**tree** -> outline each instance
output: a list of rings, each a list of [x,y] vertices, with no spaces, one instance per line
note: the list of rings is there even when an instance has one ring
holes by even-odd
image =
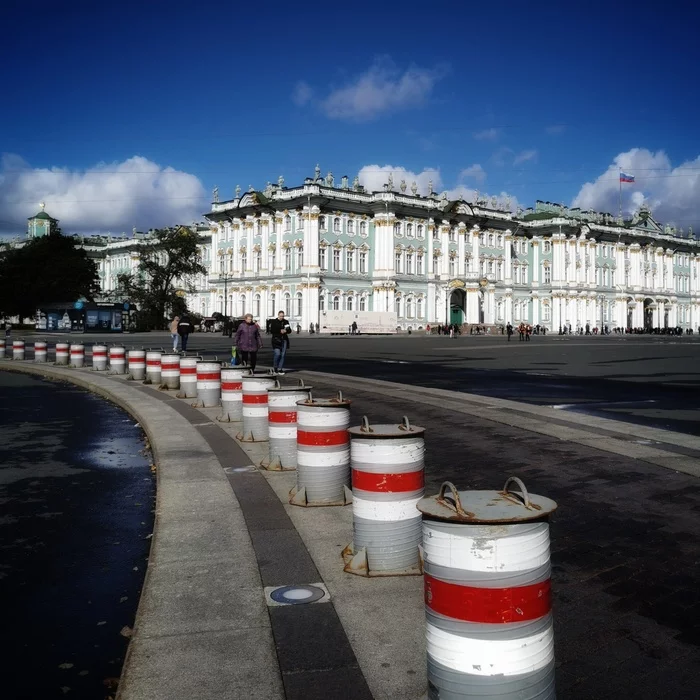
[[[64,236],[59,229],[48,235],[32,239],[20,248],[10,249],[0,255],[0,313],[9,316],[17,315],[21,318],[34,317],[39,306],[44,303],[61,302],[74,302],[82,298],[92,301],[99,290],[99,278],[96,264],[79,245],[75,238]]]
[[[167,325],[166,314],[173,311],[182,313],[184,309],[182,295],[182,291],[195,291],[192,282],[195,275],[206,274],[206,269],[200,262],[197,234],[186,227],[180,227],[173,229],[161,229],[154,231],[149,242],[138,246],[137,250],[140,259],[136,273],[118,275],[118,282],[121,294],[136,304],[142,318],[152,328],[163,328]]]

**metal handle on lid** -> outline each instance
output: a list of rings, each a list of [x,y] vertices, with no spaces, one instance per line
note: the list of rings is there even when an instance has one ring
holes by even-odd
[[[281,385],[278,379],[275,379],[274,384],[274,388],[278,389],[281,388]]]
[[[299,379],[298,382],[298,387],[301,388],[305,388],[305,384],[303,379]]]
[[[410,431],[411,431],[411,428],[409,420],[407,416],[403,416],[403,422],[398,426],[399,430]]]
[[[454,484],[446,480],[441,486],[437,499],[438,502],[444,505],[462,516],[466,516],[468,515],[462,506],[459,494]],[[446,497],[445,492],[449,488],[451,492],[451,497]]]
[[[373,432],[373,429],[371,427],[367,416],[363,416],[362,419],[361,431],[364,432]]]
[[[530,509],[531,505],[528,492],[523,482],[519,477],[512,476],[507,479],[503,488],[503,493],[507,495],[517,495],[509,491],[508,488],[512,481],[514,483],[519,487],[521,493],[519,494],[526,508]]]
[[[332,399],[335,401],[339,403],[343,402],[344,400],[342,391],[339,390],[335,399]]]

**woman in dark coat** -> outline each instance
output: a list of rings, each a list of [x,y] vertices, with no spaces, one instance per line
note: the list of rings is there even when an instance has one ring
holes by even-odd
[[[247,314],[243,323],[240,324],[236,332],[235,341],[235,345],[244,365],[250,366],[251,371],[254,371],[257,363],[257,352],[263,345],[258,325],[255,323],[251,314]]]

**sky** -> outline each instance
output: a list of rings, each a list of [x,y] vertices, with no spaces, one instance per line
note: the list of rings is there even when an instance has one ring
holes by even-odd
[[[476,190],[526,208],[538,199],[617,213],[620,169],[635,176],[635,183],[622,185],[624,213],[628,215],[645,202],[659,221],[700,231],[700,151],[697,30],[700,6],[675,0],[663,3],[512,1],[485,3],[385,1],[369,5],[345,2],[287,3],[190,2],[151,0],[112,2],[5,0],[0,11],[0,169],[0,235],[21,234],[42,200],[66,232],[119,233],[203,220],[217,185],[222,200],[233,198],[235,186],[262,188],[282,175],[287,186],[299,184],[320,164],[323,174],[358,176],[366,187],[380,190],[392,171],[394,183],[415,181],[424,194],[431,178],[436,191],[471,200]]]

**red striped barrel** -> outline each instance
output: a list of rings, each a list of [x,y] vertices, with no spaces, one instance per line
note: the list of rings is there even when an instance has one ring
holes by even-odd
[[[146,350],[130,350],[128,353],[128,369],[131,379],[136,380],[144,380],[146,377]]]
[[[92,366],[95,371],[104,371],[107,367],[107,347],[104,345],[93,345],[92,352]]]
[[[198,361],[196,365],[196,378],[197,400],[196,405],[200,407],[214,407],[219,405],[221,394],[221,365],[219,362],[207,361]]]
[[[34,344],[34,362],[39,363],[43,363],[47,362],[48,352],[47,345],[47,341],[36,341]]]
[[[196,357],[180,357],[180,392],[178,395],[179,398],[197,398],[197,363],[198,361]]]
[[[247,442],[262,442],[267,441],[269,436],[268,425],[268,390],[274,386],[275,382],[274,378],[269,375],[262,375],[244,374],[242,378],[242,419],[243,423],[241,432],[237,435],[237,439]]]
[[[164,353],[161,358],[161,377],[162,385],[171,390],[176,390],[180,388],[180,358],[179,354],[171,353]]]
[[[115,374],[126,374],[126,351],[124,347],[118,346],[109,348],[109,353],[110,373]]]
[[[55,365],[69,365],[69,344],[60,342],[61,343],[56,343],[55,350]]]
[[[281,386],[279,382],[275,382],[275,386],[268,390],[268,419],[269,455],[261,464],[265,469],[279,471],[297,469],[297,402],[309,400],[311,387],[305,387],[301,381],[298,386]]]
[[[502,491],[459,491],[447,481],[438,496],[422,499],[417,506],[423,515],[424,576],[428,678],[433,697],[521,698],[525,700],[555,700],[553,625],[551,610],[549,528],[546,517],[556,509],[556,503],[544,497],[528,494],[521,480],[510,477]],[[520,495],[509,491],[511,482],[520,485]]]
[[[420,547],[422,535],[421,513],[415,507],[424,494],[424,428],[411,425],[406,417],[401,425],[370,424],[365,416],[362,426],[349,429],[351,438],[350,449],[353,502],[353,542],[346,554],[346,571],[366,575],[376,572],[387,574],[420,573]],[[351,564],[350,559],[359,555],[359,559]]]
[[[222,367],[221,372],[221,413],[217,420],[223,422],[237,422],[242,420],[242,375],[248,371],[241,366],[234,366],[232,367]]]
[[[348,501],[350,478],[350,450],[348,429],[350,417],[350,401],[344,400],[340,394],[337,399],[310,399],[297,403],[297,485],[290,495],[290,503],[297,505],[343,505]]]
[[[25,340],[13,340],[12,349],[12,360],[25,360]]]
[[[162,351],[146,351],[146,383],[160,385],[161,381],[161,365]]]
[[[6,356],[6,342],[4,339],[0,339],[0,359],[4,359]]]
[[[85,348],[83,344],[71,344],[69,349],[70,359],[70,366],[77,368],[81,368],[84,366],[85,354]]]

